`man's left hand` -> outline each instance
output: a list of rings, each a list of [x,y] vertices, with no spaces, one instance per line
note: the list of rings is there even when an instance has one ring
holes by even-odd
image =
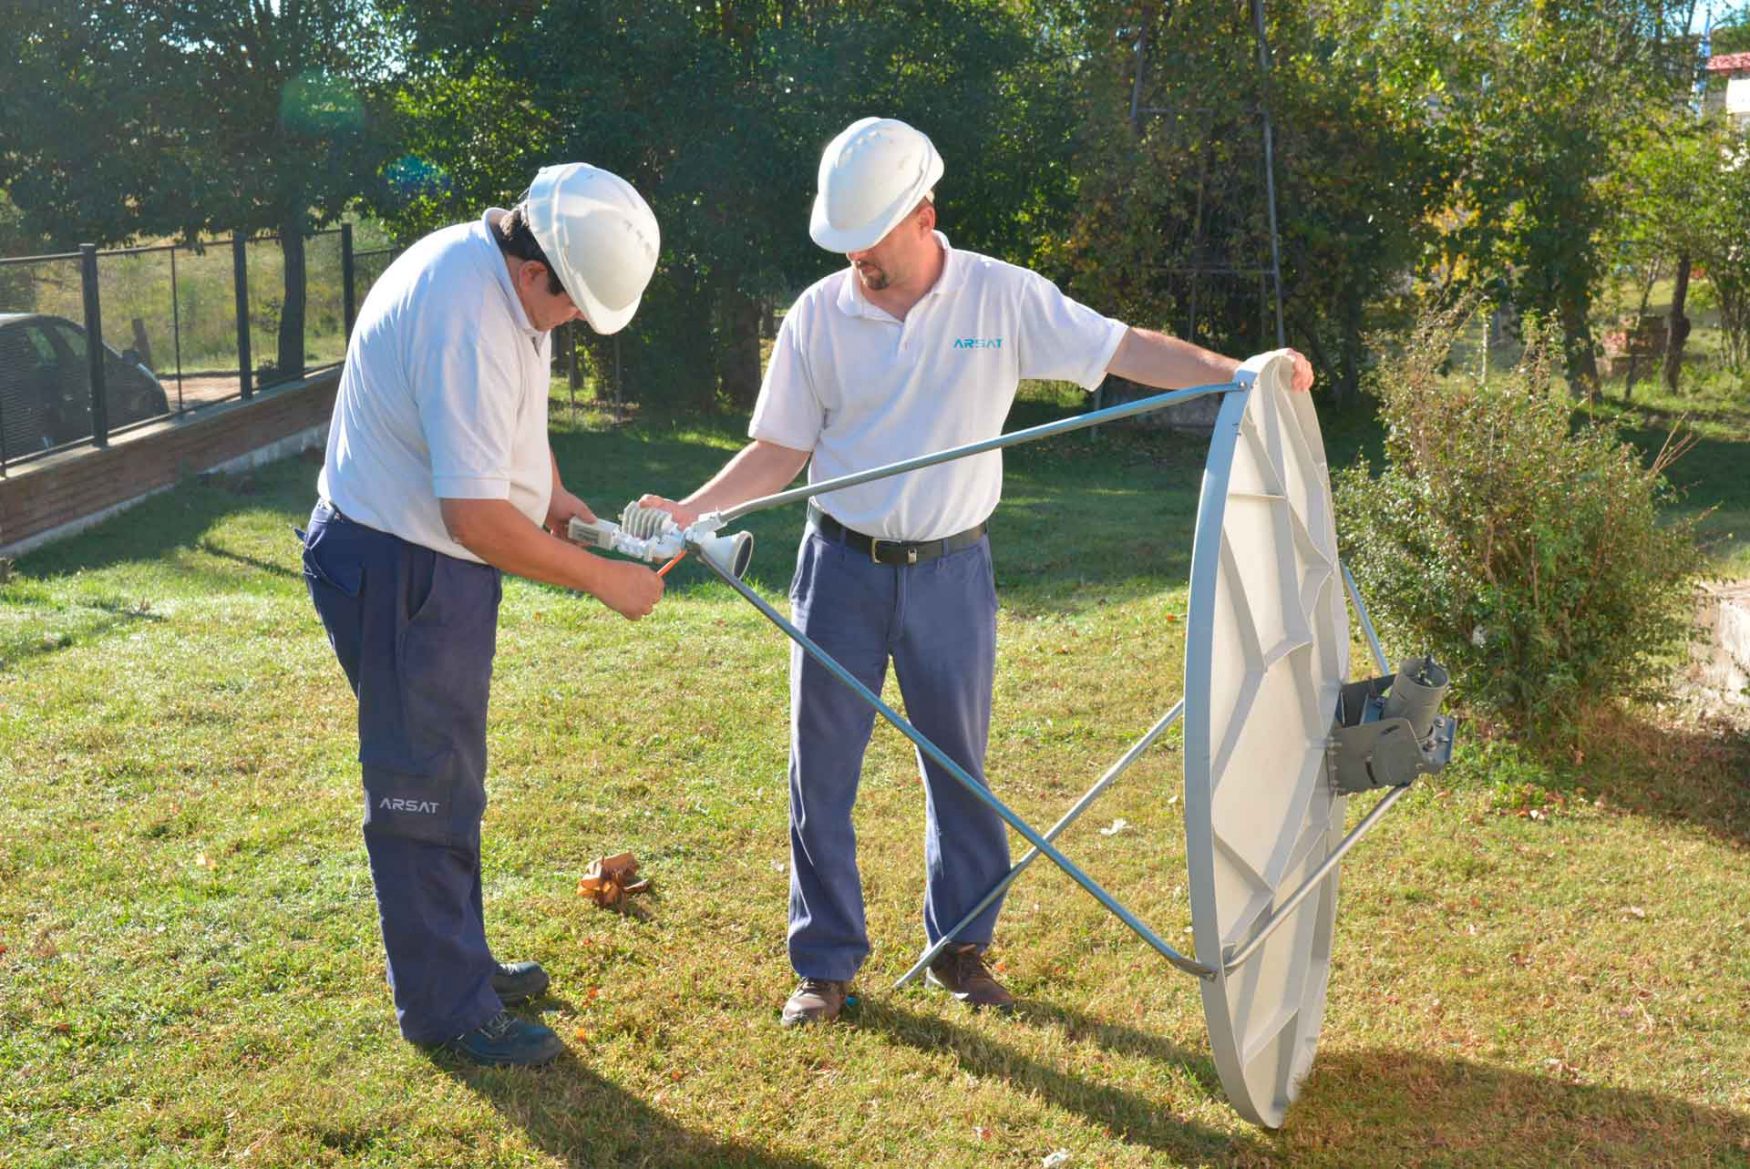
[[[1296,350],[1290,349],[1286,351],[1291,357],[1293,364],[1293,370],[1291,388],[1294,392],[1308,392],[1312,386],[1314,379],[1313,370],[1308,359]]]
[[[597,517],[584,501],[568,491],[556,488],[551,498],[544,526],[551,534],[565,539],[570,519],[575,516],[587,522],[594,521]]]

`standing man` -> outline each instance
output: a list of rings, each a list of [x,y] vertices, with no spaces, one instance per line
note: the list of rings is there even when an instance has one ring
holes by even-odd
[[[662,594],[662,582],[648,567],[596,557],[558,537],[571,516],[595,517],[561,482],[547,437],[551,329],[582,319],[599,333],[614,333],[630,320],[656,265],[660,233],[651,209],[625,180],[584,163],[542,168],[522,204],[430,234],[397,258],[372,287],[361,309],[347,352],[303,557],[306,585],[356,697],[365,810],[363,826],[400,1030],[413,1043],[448,1046],[483,1064],[537,1064],[563,1050],[553,1030],[509,1015],[503,1007],[543,992],[548,976],[535,962],[498,964],[486,943],[482,911],[479,828],[485,806],[486,716],[503,572],[589,593],[630,620],[648,615]]]
[[[1230,381],[1238,362],[1158,333],[1130,328],[1080,305],[1036,273],[952,247],[936,227],[933,189],[944,163],[925,134],[897,120],[866,118],[847,127],[823,152],[810,230],[814,242],[851,262],[802,293],[783,321],[749,428],[752,441],[704,486],[669,508],[679,522],[781,489],[807,464],[811,483],[997,436],[1022,378],[1072,380],[1092,390],[1109,372],[1149,386],[1175,388]],[[997,605],[985,523],[1001,497],[1002,455],[994,451],[819,496],[803,540],[791,599],[795,624],[877,694],[891,657],[910,721],[965,769],[981,779],[991,706]],[[803,652],[792,647],[790,797],[792,872],[788,937],[790,961],[801,980],[782,1011],[786,1026],[834,1019],[868,950],[851,812],[875,712]],[[920,752],[926,788],[926,933],[932,944],[1008,872],[1007,830],[998,816]],[[975,919],[929,968],[928,979],[968,1004],[1008,1010],[1014,1001],[983,962],[1001,900]],[[1311,386],[1311,366],[1295,354],[1295,387]]]

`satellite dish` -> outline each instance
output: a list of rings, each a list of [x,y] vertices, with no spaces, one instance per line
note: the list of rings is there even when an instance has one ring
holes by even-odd
[[[1327,779],[1326,750],[1340,687],[1347,680],[1349,637],[1326,461],[1318,422],[1307,394],[1290,393],[1291,362],[1277,353],[1248,360],[1236,380],[1250,389],[1226,395],[1214,429],[1202,487],[1190,574],[1185,675],[1185,821],[1195,953],[1216,971],[1200,983],[1210,1042],[1222,1083],[1237,1111],[1256,1124],[1278,1128],[1313,1058],[1324,1012],[1336,906],[1334,872],[1237,970],[1224,971],[1225,956],[1250,940],[1285,896],[1299,887],[1342,841],[1346,800]]]
[[[1184,697],[1122,755],[1053,826],[1039,833],[738,577],[739,557],[706,554],[703,563],[1033,846],[962,920],[942,933],[896,985],[909,983],[1040,855],[1046,857],[1174,966],[1200,979],[1208,1034],[1223,1087],[1239,1114],[1256,1124],[1277,1128],[1312,1062],[1324,1012],[1332,949],[1339,861],[1408,790],[1417,775],[1439,771],[1451,757],[1456,721],[1438,713],[1447,673],[1430,658],[1406,660],[1396,675],[1349,682],[1346,587],[1381,672],[1388,668],[1364,605],[1338,560],[1329,478],[1319,426],[1308,394],[1291,392],[1292,358],[1280,351],[1249,359],[1230,383],[1180,390],[773,494],[701,518],[695,528],[712,531],[741,515],[957,459],[1183,403],[1212,393],[1223,395],[1203,479],[1191,566]],[[1181,954],[1056,848],[1053,841],[1181,716],[1185,725],[1185,827],[1196,959]],[[1345,793],[1390,788],[1345,835]]]

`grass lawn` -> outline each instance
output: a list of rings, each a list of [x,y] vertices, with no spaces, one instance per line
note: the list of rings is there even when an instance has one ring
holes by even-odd
[[[83,536],[25,558],[0,594],[0,1157],[11,1166],[1032,1166],[1065,1149],[1071,1166],[1750,1166],[1750,744],[1655,709],[1600,711],[1581,754],[1551,762],[1468,732],[1452,768],[1413,791],[1346,865],[1328,1010],[1318,1060],[1281,1133],[1251,1129],[1226,1106],[1208,1053],[1197,990],[1048,865],[1035,865],[1008,900],[996,954],[1023,1006],[1012,1018],[974,1015],[929,989],[888,990],[921,945],[921,793],[910,745],[878,727],[865,775],[859,825],[873,951],[848,1025],[789,1034],[776,1021],[792,980],[784,954],[786,643],[748,604],[684,564],[654,617],[628,625],[592,601],[519,581],[506,584],[494,694],[485,854],[489,932],[501,956],[541,958],[556,980],[539,1013],[565,1037],[569,1054],[546,1070],[480,1070],[406,1046],[395,1033],[360,833],[352,702],[305,595],[290,527],[308,513],[317,467],[291,460],[246,477],[188,483]],[[1003,616],[990,775],[1002,795],[1034,823],[1049,823],[1180,694],[1185,577],[1203,447],[1191,440],[1110,432],[1066,437],[1010,452],[1006,501],[994,525]],[[1148,754],[1061,843],[1167,937],[1189,943],[1177,734]],[[684,491],[740,443],[733,423],[643,421],[615,432],[556,410],[555,448],[572,487],[609,513],[638,490]],[[596,909],[573,891],[591,857],[632,848],[656,884],[628,915]],[[781,602],[801,517],[799,508],[754,516],[756,584]],[[1744,515],[1744,436],[1726,437],[1702,487]],[[1062,414],[1067,401],[1024,402],[1012,427]]]

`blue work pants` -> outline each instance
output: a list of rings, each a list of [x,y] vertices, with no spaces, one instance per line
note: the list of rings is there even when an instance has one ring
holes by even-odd
[[[480,871],[480,823],[485,808],[486,716],[502,581],[498,569],[449,556],[345,519],[324,502],[316,507],[304,538],[304,572],[309,592],[358,702],[359,755],[365,800],[364,833],[399,1026],[406,1039],[423,1045],[441,1042],[477,1028],[503,1008],[489,981],[496,967],[484,934]]]
[[[799,628],[873,692],[880,694],[889,658],[893,662],[907,717],[918,730],[982,783],[995,663],[996,600],[988,538],[944,556],[909,566],[876,564],[866,551],[829,539],[810,525],[802,541],[791,597],[793,618]],[[869,953],[852,815],[864,755],[876,716],[873,708],[796,646],[792,646],[790,806],[792,872],[788,940],[791,965],[802,976],[848,981]],[[1007,826],[943,768],[918,753],[925,788],[926,934],[933,943],[1009,871]],[[1000,897],[959,935],[958,941],[989,944],[1000,907]]]

